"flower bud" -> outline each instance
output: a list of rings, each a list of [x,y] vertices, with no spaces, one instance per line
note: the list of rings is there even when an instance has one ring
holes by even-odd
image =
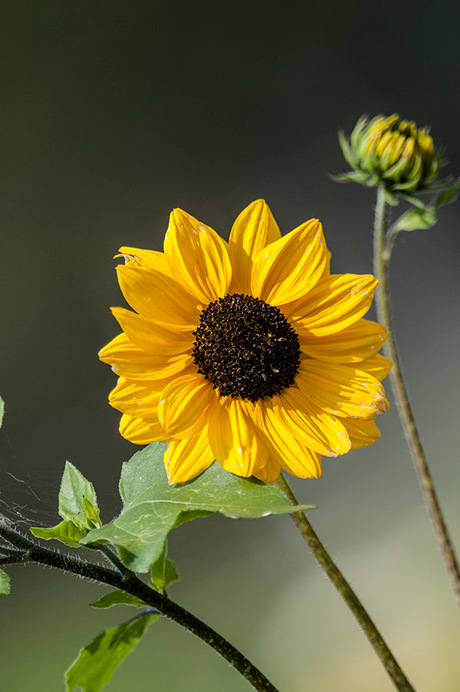
[[[429,185],[436,177],[440,164],[440,156],[434,147],[433,141],[427,128],[418,128],[413,121],[401,120],[396,113],[388,117],[380,115],[369,120],[365,117],[359,119],[348,141],[342,132],[339,136],[340,144],[345,157],[353,170],[340,177],[341,180],[353,180],[369,186],[384,186],[389,193],[413,193],[431,189]]]

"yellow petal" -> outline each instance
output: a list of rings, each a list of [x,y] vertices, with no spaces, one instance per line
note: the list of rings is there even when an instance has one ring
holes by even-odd
[[[286,427],[279,422],[275,425],[273,421],[268,415],[261,401],[260,412],[261,418],[259,427],[263,430],[266,436],[266,443],[273,458],[277,463],[290,473],[297,477],[304,478],[318,478],[321,474],[321,455],[306,447],[297,440],[289,431]]]
[[[182,210],[176,209],[171,214],[169,227],[165,237],[164,250],[171,274],[198,300],[205,305],[227,294],[231,279],[231,266],[226,244],[213,229],[203,224]]]
[[[142,445],[149,444],[153,441],[158,441],[163,439],[164,434],[161,428],[158,424],[148,423],[138,418],[134,418],[125,414],[121,418],[119,430],[122,436],[126,439],[135,444]]]
[[[120,286],[126,300],[136,312],[145,317],[174,331],[193,331],[199,323],[199,306],[177,281],[156,270],[141,268],[135,265],[117,265],[117,272]]]
[[[281,237],[280,231],[268,206],[264,200],[256,200],[242,211],[235,221],[230,234],[228,249],[233,271],[233,279],[231,292],[246,294],[251,294],[251,274],[254,261],[260,251],[268,245]]]
[[[156,251],[123,246],[124,247],[119,248],[119,252],[124,258],[127,266],[137,266],[150,268],[169,276],[171,275],[169,269],[164,253]]]
[[[328,249],[327,254],[326,262],[321,279],[330,275],[331,252]]]
[[[169,356],[156,356],[135,345],[123,332],[116,337],[99,352],[99,357],[102,361],[111,365],[113,370],[117,375],[133,380],[141,380],[164,379],[182,373],[193,363],[193,356],[187,353]]]
[[[176,355],[185,352],[193,347],[194,338],[190,332],[179,333],[171,330],[151,320],[123,308],[112,308],[112,312],[123,330],[127,335],[131,341],[144,350],[158,356]]]
[[[198,435],[208,420],[210,410],[215,403],[218,395],[207,380],[201,375],[186,374],[171,381],[162,392],[158,407],[158,415],[165,432],[165,437],[183,439]]]
[[[302,351],[312,358],[323,361],[342,363],[356,363],[369,358],[380,349],[387,337],[386,329],[376,322],[361,319],[354,324],[338,332],[324,336],[317,336],[304,330],[299,338],[301,345]]]
[[[360,363],[358,367],[376,378],[381,381],[386,377],[391,369],[392,365],[392,361],[380,354],[375,354],[374,356]]]
[[[272,457],[268,451],[269,458],[264,461],[262,460],[258,467],[253,470],[253,476],[259,480],[267,484],[272,483],[278,479],[280,474],[281,468],[279,464],[275,461],[275,457]]]
[[[214,408],[209,423],[209,442],[214,455],[219,464],[228,471],[240,476],[247,477],[262,472],[267,467],[268,453],[263,441],[263,436],[253,423],[253,413],[254,405],[247,401],[236,398],[227,397],[218,401],[219,405]]]
[[[341,420],[322,410],[313,403],[296,387],[292,386],[271,399],[274,408],[267,408],[274,424],[276,424],[276,418],[281,419],[286,428],[305,446],[325,456],[337,456],[348,452],[351,446],[346,430]]]
[[[117,385],[112,391],[109,396],[109,402],[112,407],[132,417],[142,419],[147,422],[155,425],[159,424],[158,411],[158,406],[161,393],[167,383],[163,380],[148,382],[132,382],[124,378],[120,378]],[[164,435],[159,439],[164,439]]]
[[[211,451],[208,441],[208,426],[204,425],[202,430],[199,435],[191,438],[181,439],[172,439],[167,442],[164,458],[165,467],[168,475],[169,483],[182,483],[192,479],[199,475],[209,467],[214,462],[214,457]]]
[[[345,274],[343,275],[332,275],[321,279],[308,295],[292,304],[283,308],[283,312],[300,337],[323,336],[330,335],[345,329],[356,322],[366,313],[370,306],[378,283],[372,275],[363,275]]]
[[[366,447],[374,443],[380,436],[380,432],[373,420],[368,421],[344,419],[343,422],[347,430],[353,448],[361,448]]]
[[[326,268],[328,260],[328,253],[321,225],[318,221],[313,219],[303,224],[285,236],[267,246],[258,255],[254,263],[251,286],[253,295],[271,304],[278,306],[298,299],[312,289],[320,278]]]
[[[356,367],[333,363],[326,363],[310,359],[302,361],[296,382],[305,396],[321,409],[333,415],[344,417],[364,419],[371,419],[388,409],[388,405],[383,388],[378,379],[359,369],[361,363]]]

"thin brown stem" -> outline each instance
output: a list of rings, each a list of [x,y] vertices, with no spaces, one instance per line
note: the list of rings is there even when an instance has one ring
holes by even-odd
[[[396,344],[392,320],[389,281],[389,266],[394,237],[387,237],[388,211],[383,188],[378,188],[374,230],[374,273],[379,282],[379,288],[376,294],[377,319],[387,328],[388,338],[384,346],[384,351],[393,364],[390,374],[390,379],[399,414],[421,486],[422,491],[447,570],[449,574],[457,603],[460,608],[460,571],[454,549],[440,505],[412,410],[403,376]]]
[[[321,566],[352,612],[394,684],[398,692],[414,692],[414,689],[406,677],[391,651],[356,594],[334,562],[311,525],[304,512],[295,512],[290,515]],[[282,474],[275,484],[285,495],[293,506],[299,504],[292,490]]]

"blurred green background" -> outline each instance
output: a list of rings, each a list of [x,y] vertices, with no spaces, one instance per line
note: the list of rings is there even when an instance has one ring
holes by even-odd
[[[373,191],[334,183],[327,176],[344,168],[336,134],[339,127],[349,131],[361,113],[398,113],[431,126],[436,144],[443,146],[455,172],[460,170],[459,4],[452,1],[360,2],[221,2],[173,0],[148,2],[21,0],[3,5],[0,34],[2,102],[0,131],[3,171],[1,183],[1,393],[6,401],[6,417],[0,440],[0,511],[48,525],[56,521],[57,490],[65,459],[72,461],[95,485],[106,522],[120,510],[117,483],[121,464],[137,450],[117,433],[118,415],[105,402],[116,377],[97,358],[97,350],[119,332],[108,306],[123,305],[111,259],[121,244],[160,249],[170,210],[178,205],[226,236],[239,211],[255,198],[265,197],[284,233],[313,216],[322,220],[335,272],[371,272]],[[394,688],[355,622],[315,563],[288,516],[238,522],[216,517],[187,524],[170,537],[170,553],[183,575],[171,595],[224,634],[264,670],[281,692],[385,692]],[[419,692],[453,692],[459,685],[458,630],[453,600],[394,408],[378,420],[383,434],[376,446],[325,463],[322,480],[293,482],[299,500],[319,506],[311,516],[314,526],[360,595]],[[445,209],[435,230],[404,235],[398,242],[392,264],[394,315],[405,371],[434,476],[454,539],[459,540],[458,489],[459,204]],[[87,607],[103,590],[68,575],[28,566],[10,568],[12,595],[0,599],[0,689],[10,692],[63,690],[63,672],[85,642],[132,612],[95,611]],[[249,687],[212,651],[171,623],[159,622],[113,678],[109,691],[235,692]]]

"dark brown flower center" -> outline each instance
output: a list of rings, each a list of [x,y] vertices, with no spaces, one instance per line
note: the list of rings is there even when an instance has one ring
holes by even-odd
[[[300,365],[300,349],[298,336],[279,309],[251,296],[239,294],[230,294],[211,303],[201,313],[199,326],[194,333],[195,338],[193,356],[199,372],[212,382],[222,396],[240,397],[254,402],[265,397],[271,397],[293,384]]]

